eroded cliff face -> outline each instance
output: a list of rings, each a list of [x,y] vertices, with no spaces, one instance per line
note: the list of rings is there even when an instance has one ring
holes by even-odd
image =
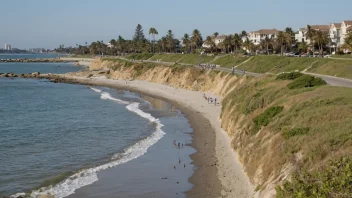
[[[168,85],[176,88],[180,88],[197,91],[210,92],[223,98],[223,106],[221,115],[222,125],[223,129],[229,134],[233,141],[232,144],[235,150],[238,151],[240,160],[244,165],[245,170],[251,181],[254,186],[260,186],[260,197],[273,197],[275,193],[275,185],[285,178],[290,171],[285,170],[270,174],[264,173],[264,171],[272,171],[270,165],[275,158],[272,153],[268,152],[270,148],[275,146],[277,138],[274,134],[270,134],[270,131],[253,136],[250,133],[250,127],[253,117],[259,114],[255,111],[247,115],[238,110],[238,104],[231,99],[246,89],[247,84],[253,84],[259,80],[249,77],[240,77],[234,76],[229,73],[225,72],[206,70],[201,70],[196,68],[171,66],[141,66],[144,64],[132,64],[127,62],[111,61],[105,61],[97,60],[91,65],[90,70],[110,70],[108,77],[112,79],[126,79],[124,80],[137,79]],[[253,144],[263,138],[265,139],[260,146]],[[283,162],[282,168],[290,164]]]

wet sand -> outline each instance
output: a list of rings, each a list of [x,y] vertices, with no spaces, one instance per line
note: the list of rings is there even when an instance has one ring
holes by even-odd
[[[101,78],[95,78],[89,79],[81,77],[65,75],[64,77],[70,79],[75,79],[78,83],[124,89],[141,93],[162,99],[174,105],[186,114],[194,131],[192,146],[198,151],[190,157],[194,160],[194,165],[198,167],[189,181],[194,184],[194,188],[187,192],[187,197],[235,197],[242,198],[252,197],[253,193],[253,188],[248,179],[242,167],[237,158],[236,154],[231,147],[231,140],[221,128],[219,117],[221,110],[221,106],[210,104],[203,99],[203,93],[199,92],[173,88],[168,86],[149,82],[135,80],[133,81],[113,80]]]

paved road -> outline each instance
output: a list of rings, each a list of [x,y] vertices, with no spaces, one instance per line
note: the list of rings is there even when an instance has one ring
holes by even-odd
[[[331,76],[318,74],[314,73],[307,72],[303,71],[302,73],[303,73],[319,77],[326,81],[328,85],[334,86],[338,86],[352,88],[352,80],[348,79]],[[235,73],[241,75],[247,74],[246,75],[257,77],[265,75],[264,74],[245,71],[245,73],[240,70],[235,70]],[[137,62],[147,62],[158,63],[166,65],[172,65],[176,63],[172,62],[161,62],[148,60],[144,60],[142,61],[134,61]],[[232,69],[219,67],[220,68],[216,68],[216,70],[228,72],[232,73]],[[188,66],[192,66],[192,64],[179,63],[177,64]],[[118,57],[125,60],[130,61],[130,60],[120,57]]]
[[[352,80],[343,78],[336,77],[332,76],[317,74],[316,73],[302,72],[303,73],[311,75],[322,78],[322,79],[326,81],[328,85],[334,86],[338,86],[352,88]]]

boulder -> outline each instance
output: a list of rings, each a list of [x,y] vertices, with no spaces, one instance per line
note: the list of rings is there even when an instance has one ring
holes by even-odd
[[[37,76],[41,75],[40,74],[40,72],[33,72],[32,75]]]

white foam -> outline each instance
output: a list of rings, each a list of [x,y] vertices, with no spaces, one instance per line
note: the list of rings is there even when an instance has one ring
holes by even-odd
[[[108,99],[116,101],[125,104],[130,104],[126,108],[130,111],[134,112],[140,116],[147,119],[152,122],[156,123],[156,131],[146,138],[125,149],[123,153],[116,154],[112,157],[112,161],[106,164],[102,165],[92,168],[83,170],[71,176],[62,182],[52,187],[52,186],[35,191],[32,192],[31,197],[36,197],[42,194],[48,194],[55,195],[56,198],[62,198],[72,194],[79,188],[93,183],[98,181],[97,172],[122,164],[137,158],[145,154],[148,148],[157,142],[163,137],[165,133],[161,130],[162,126],[161,122],[150,114],[142,111],[139,107],[139,103],[130,103],[111,97],[109,93],[104,92],[101,93],[102,99]]]
[[[102,90],[92,87],[89,88],[98,93],[100,93],[102,92]]]
[[[106,92],[102,92],[101,95],[101,97],[99,98],[106,100],[111,100],[117,102],[121,104],[130,104],[129,102],[118,99],[111,96],[110,94]]]

